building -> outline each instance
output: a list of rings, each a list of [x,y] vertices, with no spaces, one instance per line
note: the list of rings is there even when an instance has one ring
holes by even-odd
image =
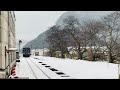
[[[46,56],[49,51],[49,49],[45,48],[43,49],[31,50],[31,54],[33,55],[42,56]]]
[[[16,47],[15,31],[15,20],[16,22],[14,11],[0,11],[0,78],[6,78],[11,74],[11,70],[13,66],[14,66],[16,62],[15,63],[16,59],[16,51],[14,50]]]

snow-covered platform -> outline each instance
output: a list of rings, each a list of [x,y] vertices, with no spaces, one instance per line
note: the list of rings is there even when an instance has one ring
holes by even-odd
[[[50,57],[36,56],[32,56],[29,58],[21,58],[19,64],[18,62],[16,68],[17,76],[20,77],[29,77],[29,79],[118,79],[118,65],[116,64],[112,64],[105,62],[93,62],[81,60],[62,59]]]
[[[40,60],[33,58],[35,57],[32,57],[28,58],[21,58],[19,63],[17,63],[16,68],[16,76],[20,77],[20,78],[24,77],[23,78],[25,77],[31,79],[73,79],[73,78],[60,71],[59,71],[51,66],[50,66],[45,63],[44,62],[41,58]]]

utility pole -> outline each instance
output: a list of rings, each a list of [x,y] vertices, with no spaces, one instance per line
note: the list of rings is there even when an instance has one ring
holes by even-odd
[[[35,53],[36,51],[36,46],[35,48]]]
[[[31,46],[31,55],[32,53],[32,44]]]
[[[20,57],[20,46],[22,42],[23,41],[19,40],[19,59]]]
[[[43,43],[43,57],[44,55],[44,41]]]
[[[32,49],[32,44],[31,46],[31,51]]]
[[[119,69],[120,65],[120,62],[118,60],[118,79],[120,79],[120,67]]]

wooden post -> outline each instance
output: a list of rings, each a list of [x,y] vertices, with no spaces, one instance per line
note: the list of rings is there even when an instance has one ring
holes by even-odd
[[[118,65],[118,79],[120,79],[119,67],[119,62]]]

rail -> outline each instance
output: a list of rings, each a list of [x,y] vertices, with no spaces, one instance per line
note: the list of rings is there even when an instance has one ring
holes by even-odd
[[[38,79],[35,73],[34,72],[34,71],[28,62],[26,58],[26,61],[32,72],[36,79]]]
[[[33,62],[35,66],[36,66],[40,69],[39,70],[43,71],[41,72],[50,79],[51,79],[41,68],[37,65],[29,58],[31,62]]]

